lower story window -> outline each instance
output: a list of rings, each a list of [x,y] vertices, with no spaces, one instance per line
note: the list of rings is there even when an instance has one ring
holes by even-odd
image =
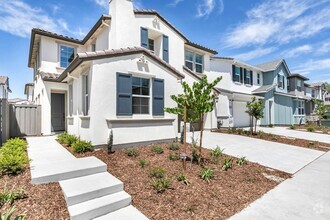
[[[133,77],[132,80],[132,113],[135,114],[149,114],[150,96],[150,80],[148,79]]]
[[[298,101],[297,108],[298,115],[304,115],[305,114],[304,109],[304,101]]]

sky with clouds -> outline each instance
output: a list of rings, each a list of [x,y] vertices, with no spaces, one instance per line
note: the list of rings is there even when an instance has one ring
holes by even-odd
[[[192,41],[219,51],[219,56],[233,57],[251,64],[257,64],[278,59],[285,58],[291,71],[300,73],[310,78],[311,82],[322,81],[330,81],[330,0],[196,0],[134,0],[134,6],[139,9],[155,9],[188,37]],[[27,67],[31,28],[36,27],[82,39],[101,15],[108,13],[108,0],[0,0],[0,37],[1,41],[0,54],[0,75],[6,75],[10,77],[10,85],[13,92],[10,97],[24,97],[24,85],[32,80],[32,70]]]

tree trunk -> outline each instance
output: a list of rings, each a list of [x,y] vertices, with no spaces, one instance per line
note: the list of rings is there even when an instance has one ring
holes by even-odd
[[[202,152],[203,135],[204,124],[203,115],[204,117],[203,113],[200,118],[200,143],[199,154],[198,163],[201,164]]]
[[[255,118],[255,134],[257,134],[257,118]]]
[[[250,116],[250,130],[253,131],[253,126],[254,128],[253,123],[253,116]]]
[[[185,102],[184,109],[184,152],[185,156],[187,153],[187,149],[186,136],[186,131],[187,115],[187,109],[186,104]],[[186,160],[184,157],[183,162],[183,170],[186,170]]]

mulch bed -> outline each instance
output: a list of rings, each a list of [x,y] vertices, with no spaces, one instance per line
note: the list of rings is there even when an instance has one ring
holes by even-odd
[[[226,155],[222,156],[219,164],[213,164],[210,159],[210,150],[203,149],[203,155],[205,159],[204,167],[213,168],[216,172],[216,177],[208,183],[200,178],[200,171],[201,167],[194,162],[190,168],[190,162],[187,163],[186,177],[190,180],[191,184],[188,186],[177,180],[177,176],[182,169],[182,160],[172,161],[168,158],[170,153],[177,154],[181,151],[173,151],[168,149],[168,144],[158,144],[164,148],[164,153],[160,154],[156,154],[151,151],[152,145],[137,148],[140,153],[138,157],[130,157],[126,155],[125,150],[117,150],[112,154],[108,155],[106,149],[102,149],[74,156],[80,157],[95,156],[107,164],[109,172],[124,182],[125,189],[132,197],[134,206],[151,219],[226,219],[238,212],[280,183],[266,178],[263,174],[273,175],[285,179],[292,177],[289,174],[279,171],[266,168],[258,164],[250,162],[244,166],[239,166],[234,158],[233,168],[226,171],[221,170],[223,159],[230,157]],[[174,178],[169,189],[162,193],[158,193],[151,185],[151,180],[148,175],[148,170],[153,167],[164,167],[167,172],[167,178]],[[141,168],[139,164],[141,159],[146,159],[150,162],[145,168]]]
[[[236,131],[232,131],[232,133],[230,134],[236,135],[240,135],[258,139],[280,143],[292,145],[300,147],[306,148],[327,152],[330,150],[330,144],[326,143],[311,141],[302,139],[292,138],[271,134],[262,132],[262,137],[260,134],[254,135],[247,135],[246,133],[238,134],[236,129]],[[213,132],[225,133],[228,134],[228,130],[222,129],[220,129]]]
[[[311,127],[313,127],[315,129],[314,133],[319,133],[329,135],[330,129],[330,128],[324,127],[320,127],[314,124],[312,124]],[[295,130],[308,132],[307,129],[310,126],[308,125],[296,125],[295,128]]]
[[[16,191],[23,188],[27,196],[27,198],[16,200],[13,205],[16,207],[16,211],[13,215],[20,214],[26,214],[26,219],[30,219],[47,220],[52,219],[65,220],[70,219],[65,200],[59,184],[57,183],[37,185],[33,185],[30,183],[31,181],[30,171],[28,167],[23,172],[17,175],[13,176],[8,176],[6,175],[0,176],[0,191],[2,192],[5,186],[7,190],[12,190]],[[0,210],[2,214],[11,207],[6,203]]]

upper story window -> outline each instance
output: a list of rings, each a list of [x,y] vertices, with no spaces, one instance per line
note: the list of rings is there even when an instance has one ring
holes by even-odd
[[[94,42],[91,46],[91,51],[94,52],[96,51],[96,44]]]
[[[148,49],[154,52],[154,40],[152,39],[148,39],[149,47]]]
[[[253,72],[249,70],[245,69],[244,70],[244,84],[252,85],[252,76]]]
[[[287,79],[287,90],[290,91],[290,81],[291,80]]]
[[[297,89],[298,91],[302,91],[302,81],[301,80],[297,80]]]
[[[238,82],[241,83],[242,81],[241,72],[241,68],[237,66],[233,65],[233,80],[234,82]]]
[[[132,113],[135,114],[149,114],[150,93],[150,80],[144,78],[132,77]]]
[[[260,85],[261,81],[261,76],[259,72],[257,75],[257,84]]]
[[[60,45],[60,67],[64,68],[68,67],[73,60],[75,56],[75,49],[73,47],[62,45]]]
[[[312,90],[312,97],[315,97],[315,90]]]
[[[185,66],[189,68],[189,69],[198,73],[203,73],[204,68],[203,65],[203,55],[202,55],[189,51],[186,50],[185,53]]]
[[[284,76],[280,75],[278,75],[278,88],[284,89]]]

